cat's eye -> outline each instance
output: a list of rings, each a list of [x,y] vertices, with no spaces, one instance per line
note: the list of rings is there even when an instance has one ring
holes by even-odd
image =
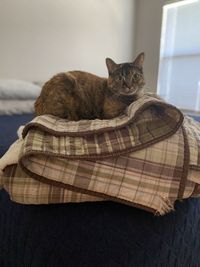
[[[140,75],[136,73],[133,75],[134,79],[134,80],[138,80],[140,77]]]

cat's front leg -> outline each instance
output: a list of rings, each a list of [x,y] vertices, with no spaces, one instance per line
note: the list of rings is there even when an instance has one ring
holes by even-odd
[[[126,106],[127,105],[117,99],[115,99],[107,97],[108,98],[105,98],[103,106],[103,119],[111,119],[116,117],[120,115],[125,110]]]

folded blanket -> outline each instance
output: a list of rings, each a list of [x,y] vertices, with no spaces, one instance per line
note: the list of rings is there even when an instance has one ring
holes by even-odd
[[[174,202],[178,199],[187,198],[191,196],[200,196],[200,124],[187,117],[183,118],[182,113],[176,108],[155,98],[145,95],[128,107],[125,114],[111,120],[99,120],[72,122],[46,115],[38,117],[25,126],[23,133],[24,140],[19,157],[19,164],[7,167],[1,179],[2,186],[7,190],[13,200],[22,203],[30,204],[75,202],[86,201],[111,200],[142,208],[157,214],[164,214],[173,209]]]

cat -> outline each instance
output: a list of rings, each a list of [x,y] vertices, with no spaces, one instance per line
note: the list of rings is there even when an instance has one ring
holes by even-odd
[[[35,102],[35,110],[36,116],[47,114],[49,114],[70,120],[77,121],[83,119],[111,119],[118,116],[123,113],[124,109],[134,101],[140,97],[143,92],[143,87],[145,83],[143,73],[144,53],[140,53],[132,63],[128,63],[116,64],[111,58],[106,58],[106,63],[108,71],[108,78],[102,78],[90,73],[79,71],[71,71],[64,73],[60,73],[54,76],[43,85],[40,95]]]

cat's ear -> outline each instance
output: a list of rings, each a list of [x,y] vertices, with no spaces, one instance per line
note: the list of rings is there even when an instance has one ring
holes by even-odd
[[[109,74],[115,72],[113,71],[117,68],[118,64],[115,63],[112,59],[108,58],[106,58],[106,63],[108,70]]]
[[[133,64],[138,67],[141,68],[143,67],[144,59],[145,55],[143,51],[142,53],[140,53],[134,61]]]

